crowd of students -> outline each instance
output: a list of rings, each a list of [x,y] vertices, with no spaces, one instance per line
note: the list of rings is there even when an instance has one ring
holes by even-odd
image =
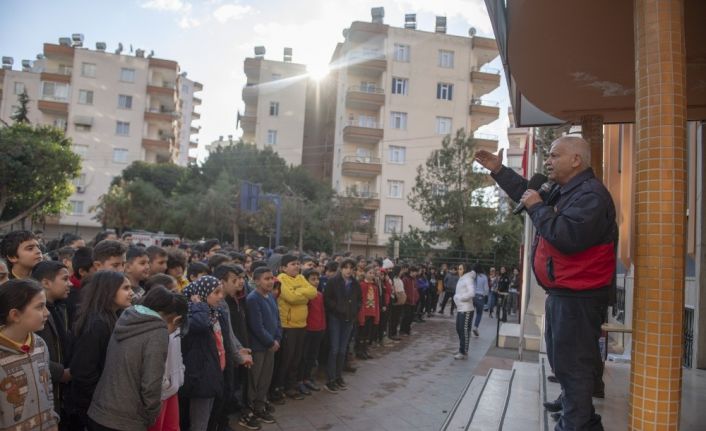
[[[49,251],[30,231],[13,231],[0,240],[0,326],[0,406],[2,429],[125,430],[227,430],[232,415],[238,415],[238,424],[248,429],[259,429],[262,423],[276,423],[274,405],[303,398],[321,389],[336,394],[349,388],[342,372],[354,372],[351,356],[363,361],[372,357],[370,346],[389,346],[412,334],[413,323],[422,321],[450,302],[458,307],[457,324],[460,342],[458,360],[467,355],[472,310],[481,307],[473,329],[476,335],[481,312],[482,270],[479,266],[466,275],[463,264],[451,271],[378,259],[297,255],[277,247],[268,257],[264,250],[224,250],[216,239],[193,246],[165,241],[161,247],[132,245],[129,237],[118,238],[107,232],[99,234],[88,248],[81,238],[68,234]],[[315,371],[319,364],[326,380],[317,384]],[[2,283],[3,265],[10,280]]]

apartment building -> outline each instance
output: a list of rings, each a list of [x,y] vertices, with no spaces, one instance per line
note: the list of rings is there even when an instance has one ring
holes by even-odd
[[[476,146],[496,151],[499,137],[476,132],[478,128],[498,119],[499,105],[482,97],[499,86],[499,71],[487,68],[487,64],[499,54],[495,40],[476,36],[472,28],[468,37],[447,34],[445,17],[437,17],[435,31],[424,31],[416,28],[416,15],[408,14],[403,28],[383,24],[383,8],[373,8],[371,22],[354,22],[345,32],[345,41],[337,45],[331,67],[337,71],[337,92],[334,151],[331,184],[339,194],[361,198],[366,212],[363,219],[374,226],[373,234],[353,234],[348,244],[371,253],[382,252],[391,235],[407,232],[409,226],[429,230],[421,216],[409,206],[408,198],[415,181],[417,167],[424,163],[433,150],[439,148],[444,137],[462,129],[476,138]]]
[[[22,60],[22,70],[12,70],[13,59],[4,57],[0,80],[0,119],[10,123],[10,117],[17,107],[17,96],[25,90],[29,96],[29,119],[34,124],[50,124],[63,129],[73,142],[73,149],[83,159],[81,176],[75,180],[75,192],[70,198],[70,210],[46,222],[47,235],[69,231],[77,231],[84,235],[91,235],[101,227],[89,209],[96,205],[100,196],[107,191],[112,180],[134,161],[187,163],[189,159],[188,150],[194,147],[192,136],[198,133],[198,129],[190,124],[200,116],[192,108],[201,101],[192,95],[202,89],[202,84],[187,79],[180,71],[177,61],[156,58],[139,49],[132,55],[123,52],[122,44],[113,52],[106,51],[106,44],[99,42],[94,50],[83,47],[83,35],[75,34],[70,38],[59,38],[59,44],[46,43],[36,61]]]
[[[248,81],[242,92],[242,98],[245,104],[244,113],[238,113],[238,125],[243,130],[242,141],[253,144],[262,149],[269,146],[289,164],[299,166],[302,162],[302,156],[308,77],[305,65],[292,62],[292,48],[285,48],[282,61],[264,59],[265,47],[255,47],[255,57],[245,58],[244,69]]]

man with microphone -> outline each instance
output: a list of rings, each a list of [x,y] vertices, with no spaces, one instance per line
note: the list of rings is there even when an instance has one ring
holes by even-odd
[[[563,389],[562,403],[563,414],[555,427],[556,431],[603,430],[600,416],[596,414],[592,404],[597,359],[600,355],[598,342],[603,315],[613,284],[616,267],[615,247],[618,236],[614,203],[609,193],[590,167],[590,146],[583,138],[567,136],[553,142],[545,166],[553,185],[550,190],[541,194],[535,189],[529,189],[527,180],[502,164],[503,150],[497,155],[482,150],[475,153],[475,160],[488,170],[498,184],[512,199],[524,205],[536,230],[532,248],[531,262],[537,281],[547,291],[545,336],[548,358]]]

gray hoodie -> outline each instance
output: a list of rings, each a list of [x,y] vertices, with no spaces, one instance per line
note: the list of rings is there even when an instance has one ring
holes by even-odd
[[[161,409],[161,389],[168,349],[168,332],[166,322],[154,311],[146,307],[138,305],[129,308],[123,312],[116,325],[108,345],[105,367],[95,391],[88,413],[91,419],[103,426],[119,430],[130,431],[145,430],[154,423]]]

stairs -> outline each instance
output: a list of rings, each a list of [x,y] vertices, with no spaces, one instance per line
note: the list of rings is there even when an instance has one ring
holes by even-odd
[[[547,431],[553,428],[553,423],[545,414],[542,404],[543,400],[559,394],[546,394],[546,388],[542,387],[546,380],[544,367],[540,359],[540,364],[533,363],[515,362],[512,370],[491,369],[486,376],[473,376],[441,427],[441,431]]]

